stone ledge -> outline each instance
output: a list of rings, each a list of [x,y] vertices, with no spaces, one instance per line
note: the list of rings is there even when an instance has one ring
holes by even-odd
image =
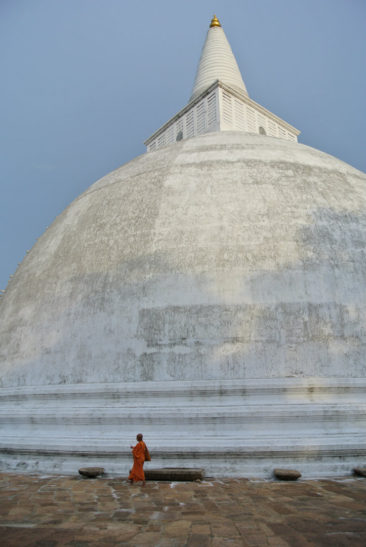
[[[146,480],[169,481],[189,481],[202,480],[204,476],[204,468],[159,468],[157,469],[153,469],[145,470],[145,476]]]

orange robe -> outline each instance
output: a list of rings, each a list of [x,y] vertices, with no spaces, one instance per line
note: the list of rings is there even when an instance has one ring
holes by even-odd
[[[134,482],[141,481],[145,481],[145,475],[143,470],[143,466],[145,459],[145,452],[146,446],[143,441],[139,441],[136,445],[132,450],[133,457],[134,461],[133,466],[130,472],[129,476],[129,480],[131,480]]]

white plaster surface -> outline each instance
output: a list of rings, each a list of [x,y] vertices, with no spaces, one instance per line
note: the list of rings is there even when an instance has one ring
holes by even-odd
[[[107,462],[110,471],[125,472],[129,464],[129,446],[140,429],[155,450],[154,465],[200,465],[212,474],[267,476],[274,467],[294,465],[309,476],[340,473],[365,459],[366,350],[366,175],[325,153],[288,141],[240,132],[219,132],[197,137],[140,157],[104,177],[73,202],[42,235],[16,272],[0,302],[0,466],[10,469],[71,471],[78,464]]]

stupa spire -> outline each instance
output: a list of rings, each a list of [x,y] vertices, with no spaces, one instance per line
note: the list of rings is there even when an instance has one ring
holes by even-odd
[[[218,18],[214,15],[211,22],[202,51],[197,71],[192,94],[191,101],[217,80],[248,96],[248,94],[237,63],[229,43]]]
[[[238,66],[219,20],[215,14],[211,21],[198,66],[192,95],[187,105],[150,136],[145,142],[148,152],[153,151],[176,142],[209,132],[226,131],[242,131],[297,141],[298,130],[251,99],[248,94]]]

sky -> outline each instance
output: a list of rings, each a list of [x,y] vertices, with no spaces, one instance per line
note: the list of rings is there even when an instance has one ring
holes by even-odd
[[[0,0],[0,289],[5,289],[9,278],[36,240],[69,203],[99,178],[145,151],[144,140],[188,103],[197,66],[211,17],[217,13],[236,58],[250,97],[300,130],[299,141],[333,155],[366,173],[366,0],[153,0]]]

